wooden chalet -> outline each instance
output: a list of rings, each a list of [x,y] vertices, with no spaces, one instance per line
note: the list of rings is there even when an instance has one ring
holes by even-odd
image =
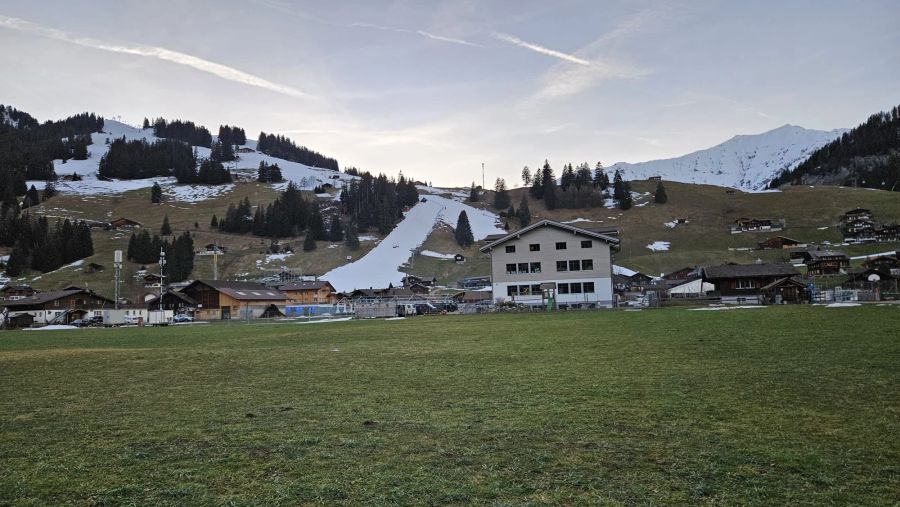
[[[892,254],[882,255],[868,258],[863,262],[863,266],[867,268],[873,268],[889,272],[900,269],[900,256],[897,251]]]
[[[160,287],[164,279],[158,274],[149,273],[142,276],[141,278],[145,288],[156,288]]]
[[[142,227],[142,223],[123,217],[121,217],[114,220],[109,223],[109,228],[114,230],[129,229],[134,229]]]
[[[114,301],[86,289],[75,287],[69,287],[62,290],[35,293],[31,296],[16,300],[3,302],[7,319],[26,313],[32,316],[35,324],[68,324],[77,318],[81,318],[90,311],[114,307]]]
[[[896,224],[889,225],[884,225],[881,227],[873,230],[875,242],[893,242],[900,241],[900,225]]]
[[[782,236],[774,236],[762,241],[758,242],[758,248],[763,250],[768,249],[780,249],[803,248],[807,247],[807,244],[800,241]]]
[[[743,218],[743,217],[734,221],[730,228],[730,233],[735,234],[745,232],[755,232],[778,231],[783,229],[783,224],[769,219]]]
[[[863,268],[859,269],[852,269],[847,271],[848,279],[840,286],[844,289],[855,290],[871,290],[879,293],[875,300],[882,299],[882,296],[890,294],[892,298],[897,298],[900,292],[898,285],[899,277],[884,269],[878,268]]]
[[[261,284],[252,282],[213,280],[196,280],[180,291],[198,303],[195,315],[198,319],[205,320],[258,318],[271,311],[271,306],[284,307],[289,297],[276,289],[269,288]]]
[[[845,254],[840,252],[817,250],[808,250],[809,257],[805,262],[807,269],[807,275],[811,276],[830,275],[840,274],[850,267],[850,258]]]
[[[728,264],[706,267],[702,271],[702,279],[714,285],[721,296],[723,303],[753,303],[762,302],[763,288],[772,291],[770,285],[783,279],[801,275],[791,264],[781,263],[769,264],[761,263],[759,264]]]
[[[855,208],[855,209],[845,212],[842,217],[842,222],[850,222],[856,220],[862,219],[867,220],[871,220],[873,217],[871,210],[862,208]]]
[[[338,301],[337,294],[334,287],[327,281],[297,281],[277,286],[278,290],[285,294],[288,298],[290,304],[334,304]]]
[[[418,284],[427,287],[433,287],[436,283],[436,276],[429,279],[413,275],[409,275],[402,278],[401,282],[404,287],[410,287],[413,285]]]
[[[695,279],[700,277],[700,273],[697,267],[685,267],[665,274],[661,278],[666,282],[676,282],[680,283],[686,281]]]
[[[29,297],[35,295],[38,291],[28,285],[8,285],[0,289],[0,301],[13,301]]]
[[[148,309],[153,310],[171,310],[176,314],[192,314],[199,307],[199,302],[193,299],[183,292],[170,289],[163,293],[161,299],[157,294],[145,303]]]
[[[471,277],[467,277],[460,280],[457,283],[460,288],[467,289],[478,289],[491,286],[491,280],[490,276],[475,276]]]
[[[804,303],[808,301],[808,289],[805,283],[793,277],[785,277],[774,281],[760,288],[761,300],[762,304],[776,304],[799,303]]]
[[[84,269],[84,273],[91,274],[105,271],[105,266],[94,262],[92,262],[85,265]]]

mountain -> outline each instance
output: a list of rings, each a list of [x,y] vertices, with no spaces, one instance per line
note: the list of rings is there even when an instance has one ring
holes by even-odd
[[[765,190],[771,181],[786,169],[792,169],[807,159],[813,152],[842,135],[848,129],[837,129],[829,131],[812,130],[792,125],[785,125],[767,132],[754,135],[738,135],[716,146],[679,157],[633,164],[621,162],[606,168],[611,174],[618,169],[626,180],[646,179],[652,176],[660,176],[664,180],[732,187],[748,191]]]
[[[859,186],[887,190],[900,190],[900,106],[896,106],[888,112],[880,112],[869,117],[867,121],[817,150],[805,161],[792,170],[783,173],[771,183],[770,187],[787,184],[830,184]]]

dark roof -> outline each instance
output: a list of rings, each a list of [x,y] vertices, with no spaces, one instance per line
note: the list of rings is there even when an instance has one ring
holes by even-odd
[[[289,298],[286,295],[275,289],[271,289],[261,284],[253,282],[214,280],[197,280],[190,285],[203,284],[213,288],[237,300],[269,301],[278,300],[285,300]]]
[[[481,247],[479,251],[486,252],[509,240],[526,234],[537,228],[547,226],[602,240],[612,245],[618,245],[620,241],[617,236],[617,230],[614,235],[609,229],[603,229],[607,232],[596,232],[593,230],[577,227],[547,219],[543,219],[519,230],[502,236]]]
[[[4,306],[8,307],[40,305],[80,293],[84,293],[104,300],[110,303],[114,303],[113,301],[100,295],[84,289],[72,289],[70,290],[49,291],[47,292],[37,293],[31,296],[5,303]]]
[[[810,258],[815,259],[823,257],[842,257],[846,258],[848,256],[841,252],[831,251],[813,250],[809,250]]]
[[[773,276],[782,277],[796,276],[800,274],[791,264],[783,263],[778,263],[774,264],[728,264],[703,268],[704,279],[717,279],[740,278]]]
[[[780,286],[787,285],[793,285],[803,287],[807,286],[804,283],[791,277],[785,277],[776,280],[762,287],[760,290],[771,290]]]
[[[172,296],[183,301],[187,304],[191,306],[195,306],[200,303],[182,292],[169,289],[163,295],[163,297],[168,296]],[[152,299],[145,302],[145,305],[155,304],[160,300],[158,295]]]
[[[326,286],[331,287],[334,291],[334,287],[327,281],[321,280],[319,281],[303,281],[293,282],[278,286],[278,289],[282,291],[316,290],[320,289]]]

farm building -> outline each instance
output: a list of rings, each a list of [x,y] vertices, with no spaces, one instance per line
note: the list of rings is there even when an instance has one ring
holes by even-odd
[[[126,218],[122,217],[114,220],[109,223],[109,229],[120,230],[134,229],[142,227],[142,223]]]
[[[800,241],[782,236],[776,236],[765,239],[767,240],[758,242],[758,249],[779,249],[802,248],[807,247],[807,244]]]
[[[333,304],[337,302],[337,298],[335,288],[327,281],[297,281],[278,286],[278,289],[286,295],[291,304]]]
[[[712,283],[706,282],[699,278],[698,278],[680,284],[670,288],[665,291],[670,298],[694,298],[706,296],[708,294],[715,291],[715,287]]]
[[[8,285],[0,289],[0,301],[13,301],[33,296],[37,291],[28,285]]]
[[[739,304],[754,304],[762,302],[763,289],[785,278],[792,278],[801,274],[791,265],[782,263],[770,264],[759,263],[761,264],[728,264],[702,268],[702,280],[714,284],[724,303]],[[786,299],[784,301],[799,302],[802,295],[797,294],[791,300]]]
[[[842,273],[849,267],[850,261],[849,257],[844,253],[832,251],[814,250],[808,250],[809,257],[805,262],[807,269],[807,275],[813,276],[826,275],[833,275]]]
[[[5,309],[6,319],[25,313],[32,315],[35,324],[67,324],[91,311],[96,311],[114,306],[114,302],[89,290],[75,287],[70,287],[63,290],[37,293],[31,296],[13,301],[5,301],[3,305]]]
[[[522,229],[494,240],[481,247],[480,251],[491,254],[493,299],[497,302],[518,302],[531,305],[543,305],[548,298],[555,298],[556,304],[586,304],[611,307],[613,302],[611,253],[618,249],[619,241],[616,230],[591,230],[544,219]]]
[[[163,293],[161,298],[157,295],[153,295],[150,300],[145,302],[149,310],[170,310],[177,314],[192,314],[197,308],[199,303],[195,300],[191,298],[186,294],[175,290],[170,289]]]
[[[699,278],[700,273],[697,267],[684,267],[662,275],[663,281],[667,283],[679,283],[683,281]]]
[[[180,291],[198,303],[195,318],[202,320],[206,320],[259,318],[265,315],[274,313],[272,308],[284,307],[288,299],[287,295],[275,289],[269,288],[259,283],[215,280],[196,280]]]

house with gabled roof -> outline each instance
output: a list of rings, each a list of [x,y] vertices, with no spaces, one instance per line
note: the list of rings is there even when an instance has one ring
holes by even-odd
[[[196,280],[180,291],[198,303],[194,318],[202,320],[218,320],[256,318],[281,313],[288,300],[288,296],[280,291],[255,282],[212,280]]]
[[[330,282],[322,280],[316,281],[300,281],[292,282],[278,286],[278,289],[288,297],[291,304],[333,304],[337,302],[337,298],[335,289]]]
[[[2,305],[7,319],[19,315],[27,313],[33,316],[33,324],[67,324],[76,319],[81,318],[90,311],[114,307],[114,301],[87,289],[76,287],[68,287],[62,290],[39,292],[27,297],[11,301],[4,301]]]
[[[702,271],[702,280],[713,284],[720,295],[723,303],[742,304],[758,304],[763,302],[764,292],[776,289],[781,285],[771,286],[775,282],[783,283],[782,279],[796,277],[800,274],[793,265],[785,263],[728,264],[717,266],[704,267]]]
[[[559,306],[592,306],[611,307],[614,301],[612,282],[612,253],[619,248],[618,230],[614,229],[588,229],[544,219],[509,234],[491,237],[479,250],[491,255],[491,282],[494,301],[498,303],[514,302],[530,305],[544,305],[549,303]]]

